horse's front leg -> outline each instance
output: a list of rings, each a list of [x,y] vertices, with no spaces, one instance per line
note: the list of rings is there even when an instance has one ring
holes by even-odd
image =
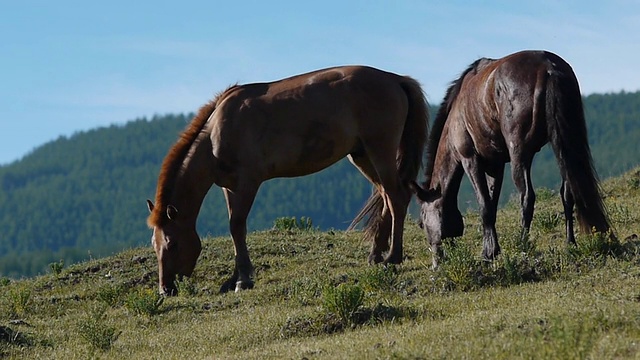
[[[235,253],[235,266],[233,274],[222,286],[220,290],[221,293],[227,292],[233,290],[237,292],[241,290],[253,288],[254,284],[252,279],[253,269],[250,259],[246,241],[247,228],[246,221],[251,207],[257,191],[257,187],[254,189],[234,192],[227,189],[223,189],[227,203],[229,215],[230,232],[233,240]]]
[[[500,248],[495,227],[497,210],[496,205],[489,192],[486,175],[484,171],[475,157],[463,159],[462,163],[465,171],[469,177],[478,201],[483,228],[483,250],[482,255],[487,260],[494,260],[500,253]]]

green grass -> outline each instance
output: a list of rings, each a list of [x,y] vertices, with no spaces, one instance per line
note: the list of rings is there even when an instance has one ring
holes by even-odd
[[[541,189],[530,237],[520,242],[520,210],[513,201],[500,212],[497,225],[503,252],[495,262],[481,261],[481,239],[477,213],[465,214],[465,236],[444,242],[445,259],[438,270],[431,270],[431,255],[425,236],[413,222],[405,226],[405,262],[397,266],[367,266],[368,244],[362,243],[360,232],[317,231],[301,222],[282,222],[272,230],[250,233],[248,241],[255,268],[256,288],[239,293],[217,294],[218,287],[232,272],[233,250],[229,237],[205,238],[203,251],[193,276],[178,283],[179,297],[157,297],[157,264],[151,247],[129,250],[108,258],[52,268],[52,274],[21,280],[0,279],[0,358],[135,359],[175,358],[204,359],[353,359],[636,359],[640,357],[640,242],[636,235],[640,228],[640,170],[605,182],[606,201],[619,239],[617,243],[599,235],[578,235],[578,247],[566,247],[560,197],[551,191]]]

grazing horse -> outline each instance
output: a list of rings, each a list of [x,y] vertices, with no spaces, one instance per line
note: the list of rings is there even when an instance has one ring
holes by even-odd
[[[457,204],[457,195],[464,172],[469,177],[478,201],[483,229],[483,257],[489,260],[495,258],[500,252],[495,223],[505,164],[511,162],[512,177],[520,196],[522,211],[522,237],[526,236],[533,218],[535,195],[531,180],[531,167],[534,156],[547,142],[551,143],[562,176],[561,195],[564,210],[567,242],[575,244],[573,225],[573,207],[577,208],[577,219],[583,232],[608,232],[610,228],[588,142],[581,95],[577,79],[570,65],[557,55],[544,51],[523,51],[498,59],[482,58],[471,64],[449,88],[437,115],[428,141],[425,180],[421,185],[413,183],[421,208],[421,221],[434,252],[433,265],[437,266],[442,238],[462,236],[463,220]]]
[[[427,138],[428,116],[426,99],[418,82],[411,78],[363,66],[347,66],[324,69],[273,82],[231,86],[201,108],[163,161],[156,190],[155,204],[147,200],[150,213],[147,223],[153,230],[152,243],[158,259],[160,293],[174,294],[176,277],[191,275],[201,251],[201,242],[196,230],[196,220],[203,200],[213,183],[222,188],[228,208],[230,231],[235,250],[235,266],[233,274],[221,287],[220,292],[253,288],[252,267],[246,243],[246,220],[259,187],[266,180],[278,177],[295,177],[315,173],[335,163],[346,156],[374,186],[374,191],[357,218],[369,217],[364,232],[373,242],[370,258],[372,262],[398,263],[402,262],[402,240],[405,215],[412,195],[410,183],[415,180],[420,170]]]

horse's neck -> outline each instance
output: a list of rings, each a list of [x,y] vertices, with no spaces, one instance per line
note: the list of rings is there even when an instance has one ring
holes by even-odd
[[[190,220],[195,223],[203,201],[206,195],[214,182],[214,159],[211,151],[210,141],[208,144],[206,140],[195,144],[183,161],[182,167],[176,179],[172,197],[172,203],[185,218]]]
[[[457,201],[457,196],[464,171],[460,162],[456,160],[451,152],[450,147],[445,144],[437,149],[440,153],[436,158],[431,178],[430,188],[435,188],[440,187],[443,197],[447,201]]]

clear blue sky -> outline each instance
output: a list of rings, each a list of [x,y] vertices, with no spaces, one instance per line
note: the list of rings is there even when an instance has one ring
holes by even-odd
[[[364,64],[415,77],[422,83],[431,103],[439,103],[449,83],[469,64],[479,57],[498,57],[523,49],[544,49],[554,51],[573,65],[584,94],[639,90],[640,83],[640,0],[565,1],[427,1],[324,0],[320,1],[119,1],[24,1],[3,1],[0,7],[0,165],[20,158],[36,147],[63,135],[158,114],[192,112],[229,84],[272,80],[320,68],[345,64]]]

